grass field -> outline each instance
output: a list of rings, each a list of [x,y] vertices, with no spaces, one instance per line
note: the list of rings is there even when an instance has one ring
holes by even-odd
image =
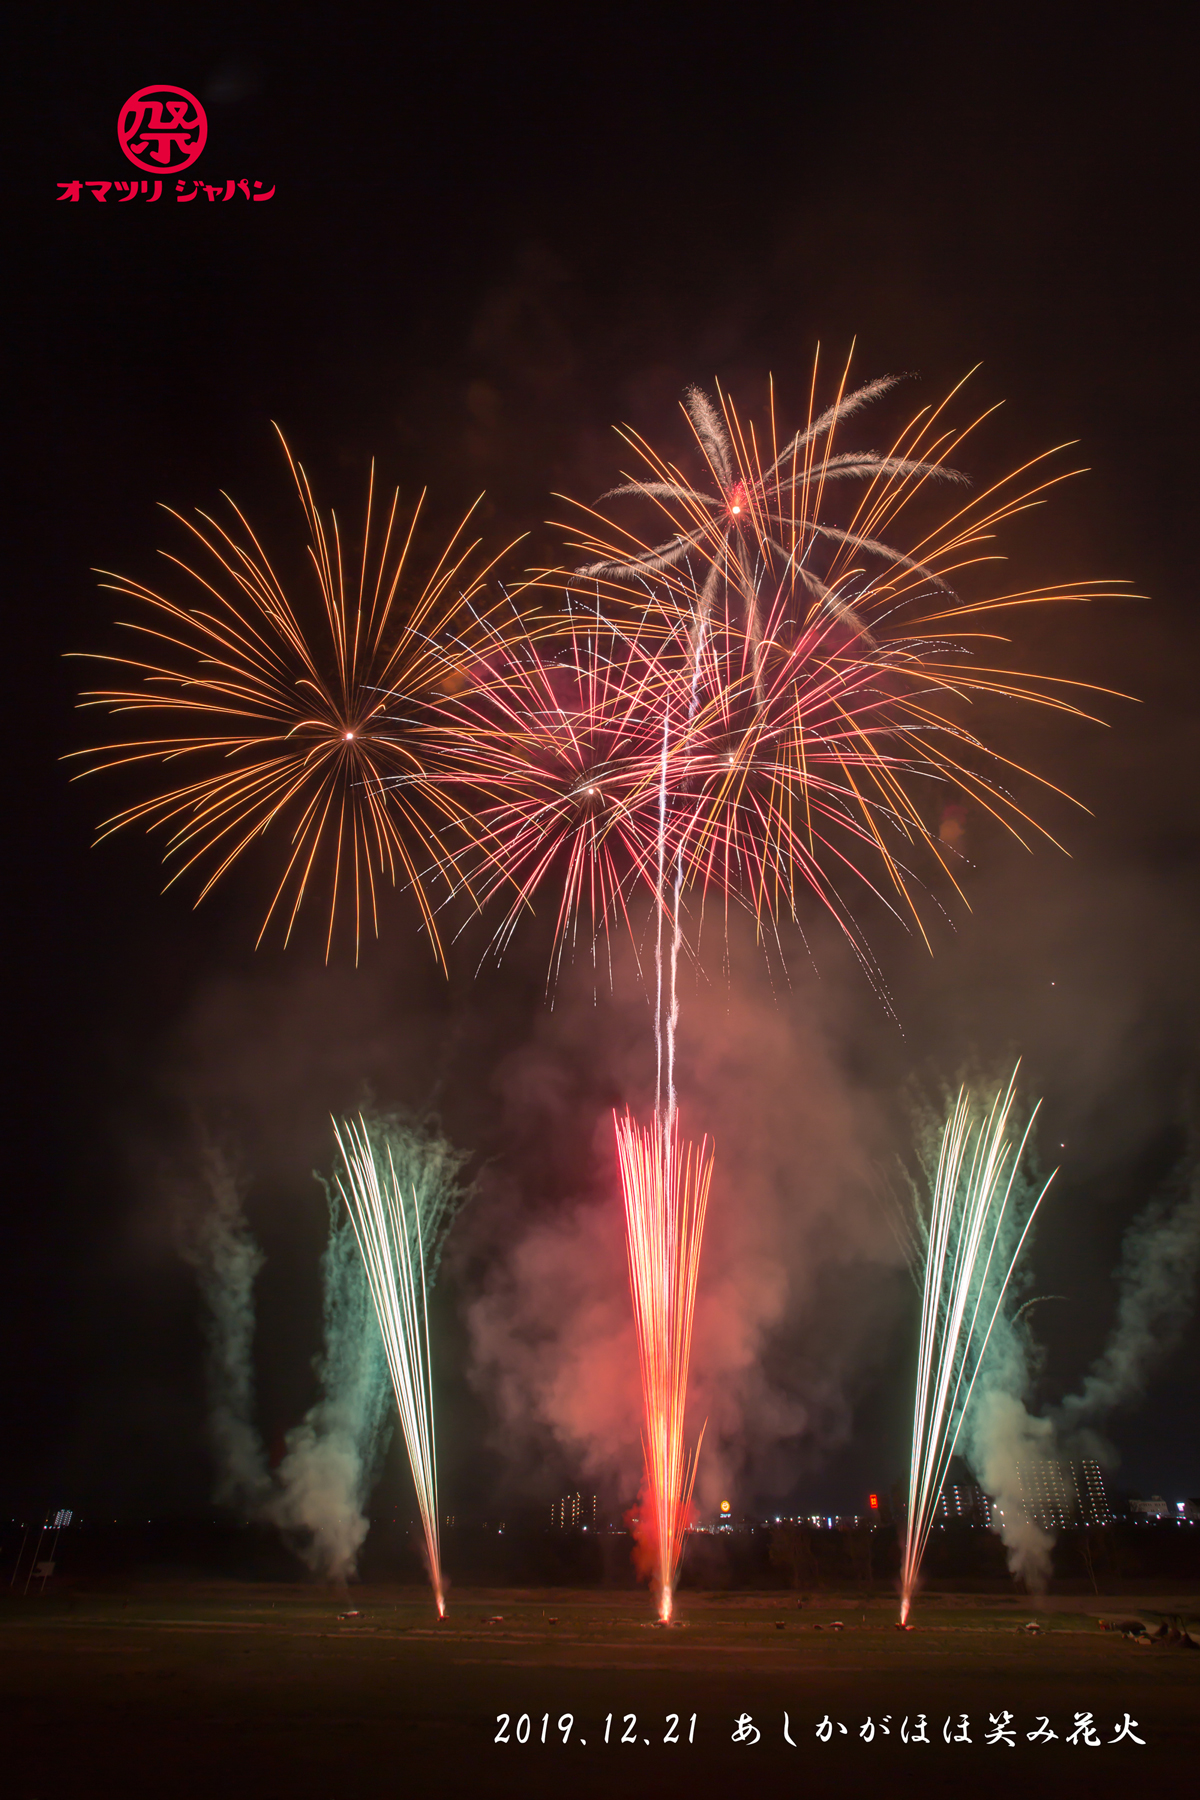
[[[771,1797],[833,1784],[839,1792],[1056,1792],[1124,1795],[1150,1781],[1192,1792],[1200,1769],[1200,1654],[1161,1643],[1147,1649],[1099,1627],[1098,1618],[1184,1616],[1200,1632],[1196,1598],[1045,1603],[937,1594],[918,1600],[913,1633],[896,1631],[894,1598],[823,1597],[798,1607],[791,1595],[684,1594],[678,1628],[654,1627],[645,1595],[558,1591],[452,1591],[449,1621],[438,1626],[427,1594],[413,1588],[358,1587],[342,1598],[311,1587],[195,1584],[8,1600],[0,1607],[0,1701],[4,1730],[0,1790],[9,1800],[98,1795],[339,1797],[347,1795],[616,1796],[760,1792]],[[1100,1747],[1065,1742],[1080,1712],[1092,1714]],[[1016,1743],[986,1743],[992,1716],[1008,1712]],[[1127,1713],[1146,1744],[1109,1743]],[[760,1740],[733,1741],[742,1714]],[[970,1741],[946,1743],[965,1713]],[[1043,1716],[1056,1739],[1028,1741]],[[828,1718],[830,1742],[815,1734]]]

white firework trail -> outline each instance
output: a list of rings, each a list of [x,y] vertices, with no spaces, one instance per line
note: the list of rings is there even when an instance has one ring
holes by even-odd
[[[1053,1173],[1042,1186],[1009,1252],[1017,1225],[1014,1188],[1040,1103],[1036,1104],[1018,1141],[1011,1120],[1019,1062],[1006,1086],[985,1111],[966,1086],[961,1089],[943,1130],[926,1234],[924,1281],[905,1545],[901,1573],[901,1625],[907,1621],[936,1508],[994,1326],[1019,1255]]]
[[[397,1173],[391,1147],[385,1140],[375,1145],[364,1118],[332,1122],[345,1169],[335,1176],[353,1225],[381,1332],[402,1428],[424,1533],[427,1563],[439,1616],[445,1617],[445,1598],[440,1556],[436,1455],[427,1300],[426,1253],[416,1185],[408,1195]]]

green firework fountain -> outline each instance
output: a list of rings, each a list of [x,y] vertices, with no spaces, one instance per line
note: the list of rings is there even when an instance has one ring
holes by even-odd
[[[427,1296],[436,1274],[446,1233],[466,1193],[459,1180],[465,1157],[439,1138],[426,1136],[393,1121],[371,1120],[361,1114],[357,1120],[334,1121],[334,1130],[343,1165],[334,1177],[350,1216],[382,1336],[421,1517],[428,1569],[440,1618],[445,1616],[445,1593],[440,1552],[435,1430]]]
[[[924,1277],[905,1547],[901,1571],[901,1626],[906,1624],[939,1497],[1009,1283],[1034,1217],[1054,1175],[1045,1182],[1021,1223],[1023,1187],[1017,1180],[1040,1102],[1036,1104],[1019,1138],[1013,1116],[1018,1063],[1005,1089],[998,1089],[989,1105],[962,1087],[943,1128],[927,1218],[918,1219],[924,1239]]]

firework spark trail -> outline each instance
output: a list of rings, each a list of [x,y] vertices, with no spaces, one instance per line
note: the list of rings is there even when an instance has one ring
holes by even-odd
[[[676,836],[671,920],[672,932],[670,958],[666,1045],[666,1081],[667,1107],[662,1122],[664,1137],[673,1128],[676,1108],[675,1073],[676,1032],[679,1014],[678,982],[679,956],[683,947],[682,902],[685,879],[685,853],[689,834],[686,825]],[[698,705],[701,662],[705,646],[707,618],[698,612],[692,635],[692,655],[688,697],[687,730],[689,737],[694,728]],[[664,900],[663,882],[666,827],[666,746],[664,737],[664,762],[660,816],[659,890],[656,896],[660,935]],[[657,1007],[662,1014],[662,966],[660,953],[657,963],[658,984]],[[661,1095],[663,1043],[658,1032],[659,1075],[658,1088]],[[685,769],[693,761],[689,755],[685,762]]]
[[[658,818],[664,720],[673,673],[654,634],[595,613],[529,621],[524,639],[498,637],[473,658],[463,685],[441,710],[440,736],[430,750],[447,793],[464,792],[472,813],[472,841],[461,851],[462,882],[482,906],[501,896],[506,907],[492,944],[500,954],[546,884],[560,891],[547,979],[552,986],[566,950],[577,942],[581,920],[590,919],[590,953],[610,940],[611,926],[623,920],[637,942],[628,904],[635,888],[657,892],[655,866],[661,835]]]
[[[563,610],[540,614],[533,642],[517,636],[462,661],[463,679],[441,708],[443,794],[466,793],[475,836],[462,852],[463,886],[478,882],[481,901],[507,890],[510,900],[492,944],[499,954],[546,882],[559,890],[549,984],[590,909],[591,955],[617,924],[638,944],[637,895],[656,910],[656,991],[666,955],[665,930],[693,952],[709,894],[748,908],[772,942],[782,921],[801,922],[806,897],[830,910],[881,994],[885,987],[856,911],[857,895],[882,905],[925,936],[926,887],[918,863],[959,892],[952,859],[927,817],[950,792],[1027,843],[1031,832],[1053,841],[1011,791],[1018,781],[1061,792],[988,745],[968,710],[1002,697],[1090,718],[1078,702],[1085,684],[998,667],[976,656],[997,638],[992,621],[1032,605],[1087,601],[1117,592],[1111,581],[997,592],[987,581],[999,526],[1041,501],[1069,472],[1047,476],[1037,460],[967,500],[949,460],[980,422],[949,429],[945,403],[919,412],[885,452],[835,449],[835,432],[894,384],[886,379],[847,393],[844,375],[835,401],[779,448],[773,404],[765,443],[724,396],[719,409],[693,389],[684,406],[707,472],[691,481],[635,435],[625,434],[648,469],[604,498],[640,499],[675,528],[667,543],[643,541],[591,507],[569,531],[588,559],[570,576],[543,570],[531,586],[562,591]],[[668,1006],[655,992],[664,1113]],[[948,483],[952,506],[929,512]],[[838,523],[828,513],[832,496],[844,499]]]
[[[650,1129],[639,1127],[628,1113],[614,1116],[626,1220],[628,1258],[645,1410],[644,1447],[659,1617],[666,1624],[672,1619],[676,1578],[689,1521],[699,1442],[690,1459],[684,1451],[684,1424],[697,1277],[713,1161],[707,1138],[697,1146],[680,1142],[675,1122],[665,1131],[659,1118]]]
[[[985,1112],[964,1086],[944,1127],[925,1234],[925,1264],[905,1544],[901,1572],[901,1625],[907,1622],[937,1504],[1009,1281],[1033,1220],[1053,1176],[1041,1188],[1022,1225],[1014,1216],[1013,1191],[1040,1103],[1035,1106],[1018,1142],[1011,1121],[1019,1063],[1005,1090],[999,1091]]]
[[[704,1426],[689,1461],[684,1448],[687,1386],[696,1289],[714,1155],[705,1137],[700,1146],[679,1143],[675,1081],[675,1053],[678,1018],[678,963],[682,944],[681,907],[684,872],[683,842],[676,845],[671,914],[671,936],[664,1033],[664,927],[671,691],[664,706],[658,821],[655,973],[656,1102],[653,1129],[649,1133],[614,1115],[626,1221],[626,1236],[643,1393],[646,1492],[651,1511],[660,1622],[670,1624]],[[696,635],[688,713],[689,727],[695,713],[701,624]]]
[[[600,559],[584,566],[578,574],[620,580],[646,571],[661,574],[686,564],[696,552],[708,565],[696,617],[698,631],[710,615],[721,582],[735,590],[744,607],[751,661],[756,664],[761,641],[755,562],[773,553],[794,564],[810,596],[868,637],[861,619],[831,583],[818,580],[808,560],[819,540],[928,576],[933,573],[894,547],[878,540],[870,513],[861,524],[862,507],[848,531],[816,517],[827,481],[854,479],[909,484],[935,480],[961,481],[963,477],[939,460],[872,452],[832,455],[835,426],[898,384],[895,377],[882,377],[847,395],[848,364],[835,403],[814,421],[811,396],[808,426],[778,451],[772,406],[771,435],[774,458],[765,468],[752,432],[747,437],[730,405],[722,397],[722,413],[697,386],[686,390],[683,407],[716,494],[687,483],[673,466],[666,463],[634,432],[623,433],[649,466],[652,478],[628,480],[601,498],[636,497],[653,500],[675,528],[669,540],[652,547],[639,546],[633,555],[603,545]],[[814,474],[816,445],[826,443],[818,474]],[[797,540],[797,492],[801,495],[800,536]]]
[[[284,867],[259,932],[259,943],[277,912],[286,916],[285,942],[312,885],[328,883],[327,961],[343,893],[352,901],[356,960],[364,922],[379,930],[378,885],[384,877],[412,888],[436,954],[442,960],[431,904],[419,876],[427,862],[455,879],[445,833],[462,820],[452,790],[434,778],[428,757],[439,706],[475,639],[502,636],[508,603],[475,607],[488,574],[464,535],[470,512],[425,576],[412,579],[413,545],[424,495],[407,523],[399,515],[399,493],[377,508],[372,465],[360,557],[344,546],[335,514],[323,519],[304,470],[279,434],[307,527],[306,559],[316,592],[289,593],[247,520],[233,503],[230,529],[201,512],[198,526],[173,513],[204,553],[195,564],[170,556],[191,603],[116,576],[105,584],[138,604],[138,618],[127,625],[146,652],[90,658],[117,666],[128,685],[87,691],[80,704],[154,719],[149,735],[75,753],[87,761],[86,775],[120,767],[194,771],[190,778],[112,815],[100,828],[100,838],[134,824],[167,831],[164,861],[177,864],[167,886],[198,870],[201,900],[254,842],[275,830]]]
[[[375,1145],[365,1119],[334,1122],[334,1132],[345,1169],[335,1179],[350,1214],[383,1339],[422,1522],[429,1574],[440,1618],[445,1616],[445,1593],[441,1567],[435,1438],[425,1262],[432,1246],[426,1243],[416,1188],[407,1196],[390,1149]]]
[[[574,577],[604,587],[610,608],[645,607],[647,589],[658,603],[660,655],[672,661],[680,718],[687,687],[687,726],[674,734],[668,826],[689,887],[703,899],[712,888],[749,906],[762,928],[797,919],[806,892],[828,907],[873,976],[874,961],[845,893],[857,885],[924,931],[910,855],[921,850],[956,888],[953,872],[919,805],[919,784],[949,786],[1018,835],[1038,827],[1007,790],[1009,778],[1031,774],[990,749],[965,722],[962,708],[978,697],[1003,696],[1086,716],[1072,699],[1073,683],[975,664],[948,631],[986,643],[975,621],[1027,605],[1096,599],[1120,584],[1064,585],[964,599],[955,591],[965,577],[997,559],[991,543],[1000,524],[1036,504],[1068,473],[1045,477],[1039,458],[949,512],[931,528],[908,521],[947,482],[957,495],[963,478],[948,462],[981,421],[951,431],[944,422],[947,403],[920,411],[887,451],[834,451],[836,428],[896,384],[888,377],[847,394],[845,374],[833,402],[779,449],[772,398],[767,451],[724,395],[719,410],[697,388],[687,391],[685,412],[704,462],[704,477],[690,481],[634,433],[623,433],[648,469],[602,498],[641,499],[673,526],[670,539],[647,543],[589,507],[575,545],[589,557]],[[865,489],[838,525],[822,511],[825,501],[854,482]],[[905,528],[905,548],[885,540]]]
[[[664,1057],[663,1024],[663,901],[665,879],[667,792],[670,739],[670,721],[669,708],[664,708],[661,767],[658,804],[658,816],[655,967],[656,980],[655,1003],[656,1083],[655,1117],[660,1126],[664,1118],[663,1091]],[[673,1095],[668,1095],[667,1116],[673,1115]]]

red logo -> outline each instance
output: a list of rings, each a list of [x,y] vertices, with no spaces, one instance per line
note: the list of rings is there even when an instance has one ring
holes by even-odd
[[[199,158],[207,140],[207,118],[199,99],[183,88],[165,84],[158,84],[137,90],[124,104],[118,116],[118,137],[123,153],[136,166],[153,174],[176,173],[189,167]]]

